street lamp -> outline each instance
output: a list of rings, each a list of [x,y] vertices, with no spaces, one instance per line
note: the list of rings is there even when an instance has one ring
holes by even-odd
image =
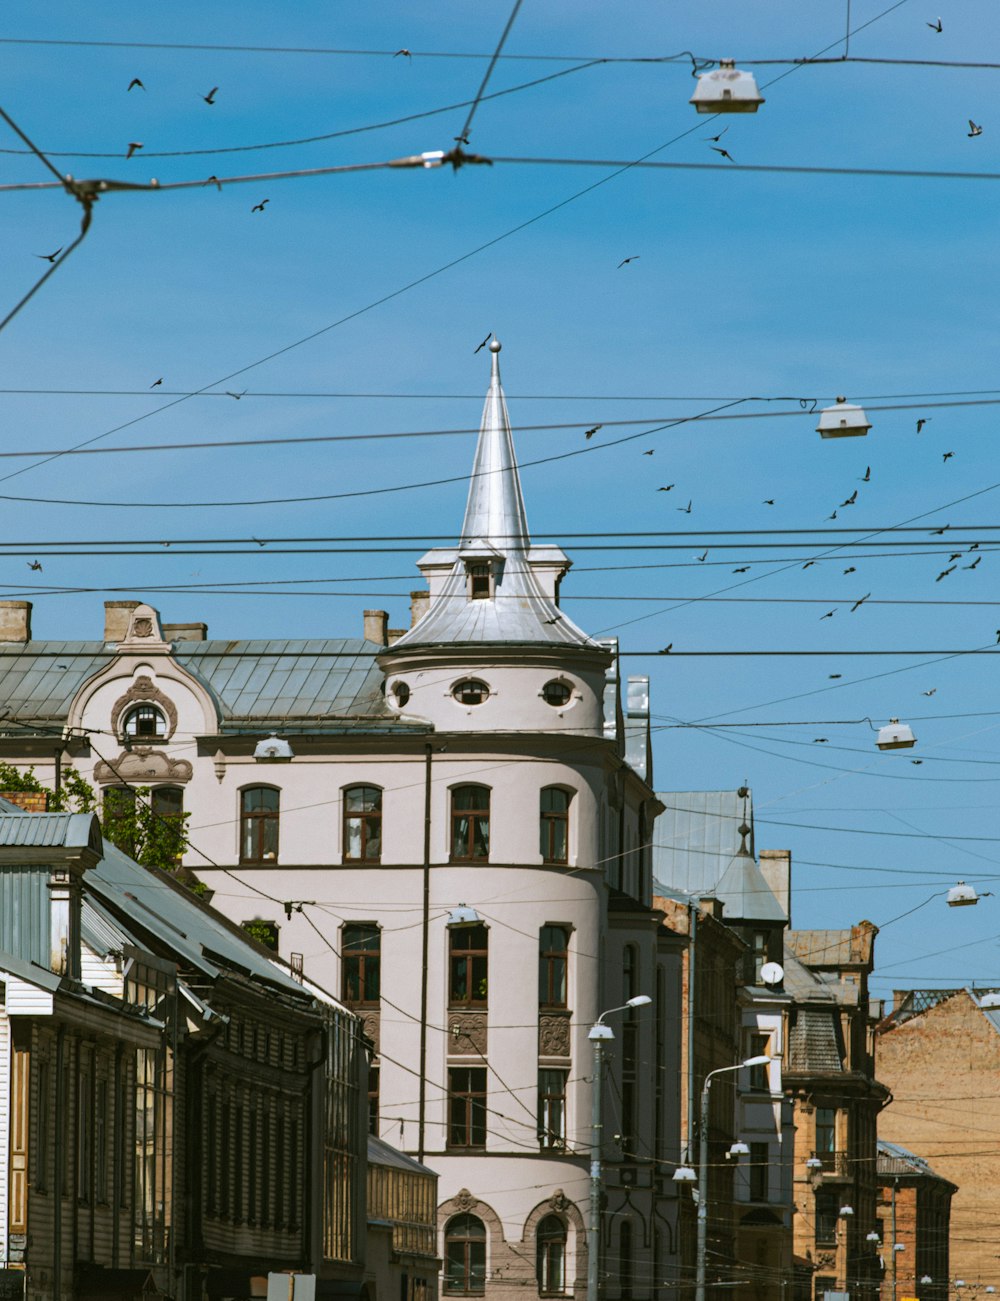
[[[604,1011],[589,1031],[588,1038],[593,1044],[592,1125],[589,1223],[587,1236],[588,1248],[587,1301],[598,1301],[599,1271],[600,1212],[602,1188],[602,1100],[603,1044],[614,1039],[613,1029],[603,1023],[606,1016],[652,1003],[649,995],[640,994],[630,998],[624,1005]]]
[[[695,1301],[705,1301],[707,1244],[707,1187],[709,1108],[710,1088],[714,1077],[720,1074],[760,1065],[768,1065],[773,1059],[768,1055],[759,1055],[744,1060],[731,1066],[717,1068],[705,1076],[701,1095],[698,1173],[686,1166],[678,1167],[673,1176],[675,1182],[695,1182],[697,1189],[697,1253]]]

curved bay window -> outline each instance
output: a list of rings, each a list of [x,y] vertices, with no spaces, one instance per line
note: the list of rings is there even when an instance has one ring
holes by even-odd
[[[240,862],[250,864],[273,864],[277,863],[280,793],[276,788],[259,786],[247,788],[241,792],[240,815]]]
[[[451,862],[487,862],[489,855],[490,803],[490,791],[487,787],[469,785],[457,787],[451,792]]]
[[[445,1247],[444,1290],[446,1294],[485,1293],[486,1267],[486,1230],[481,1220],[474,1216],[466,1214],[453,1217],[447,1224],[445,1230]]]
[[[547,925],[541,928],[539,943],[539,1006],[549,1008],[565,1008],[567,1004],[567,975],[569,932],[567,928],[562,926]]]
[[[346,789],[344,793],[343,861],[379,863],[381,856],[382,792],[378,787],[361,785]]]
[[[342,931],[343,1000],[351,1007],[364,1006],[378,1006],[380,998],[380,928],[372,923],[345,925]]]
[[[536,1275],[539,1291],[543,1294],[556,1295],[565,1293],[567,1232],[564,1222],[556,1215],[548,1215],[540,1222],[536,1231]]]
[[[483,1007],[487,1006],[488,984],[488,929],[482,925],[468,926],[449,930],[449,1007]]]
[[[164,715],[156,706],[149,704],[140,704],[127,711],[122,723],[123,736],[129,739],[153,739],[165,737],[167,729]]]
[[[545,863],[564,864],[568,863],[568,833],[570,793],[558,787],[548,787],[541,790],[540,803],[540,852]]]

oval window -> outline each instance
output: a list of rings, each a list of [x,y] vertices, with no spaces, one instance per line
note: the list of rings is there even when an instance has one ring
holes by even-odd
[[[397,707],[402,708],[408,703],[410,696],[410,688],[404,681],[398,681],[393,683],[391,690],[393,701]]]
[[[541,694],[546,703],[554,708],[564,706],[569,703],[572,695],[572,689],[567,683],[557,680],[552,680],[545,684]]]
[[[455,700],[464,705],[478,705],[484,703],[490,694],[490,690],[487,684],[479,680],[467,679],[458,683],[453,689],[452,693]]]

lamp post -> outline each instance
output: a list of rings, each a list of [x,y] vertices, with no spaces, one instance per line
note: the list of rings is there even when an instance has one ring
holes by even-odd
[[[770,1064],[772,1058],[768,1055],[753,1056],[731,1066],[717,1068],[705,1076],[701,1095],[699,1149],[699,1164],[697,1176],[689,1167],[680,1167],[675,1171],[674,1178],[676,1182],[696,1182],[697,1194],[697,1245],[695,1301],[705,1301],[706,1281],[708,1203],[707,1194],[709,1106],[711,1084],[714,1077],[720,1074],[754,1066]]]
[[[587,1301],[598,1301],[599,1270],[600,1218],[603,1176],[602,1169],[602,1100],[603,1044],[614,1039],[613,1030],[603,1022],[608,1015],[652,1003],[650,996],[641,994],[630,998],[624,1005],[604,1011],[589,1031],[588,1038],[593,1044],[592,1115],[591,1169],[590,1174],[590,1206],[588,1230]]]

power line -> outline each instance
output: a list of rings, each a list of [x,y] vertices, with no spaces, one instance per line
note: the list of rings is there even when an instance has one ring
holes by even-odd
[[[459,136],[455,139],[460,143],[467,143],[474,116],[483,97],[488,83],[518,14],[523,0],[515,0],[497,45],[490,59]]]

